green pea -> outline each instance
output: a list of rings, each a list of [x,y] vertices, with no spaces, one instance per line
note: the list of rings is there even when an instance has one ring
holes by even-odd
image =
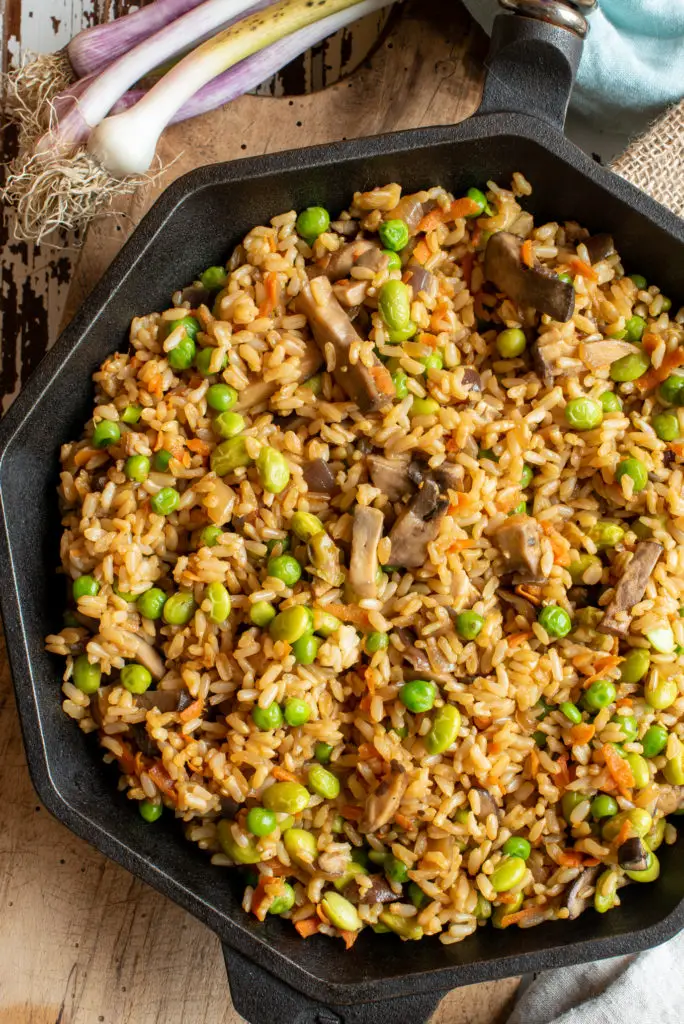
[[[383,865],[384,871],[386,876],[389,880],[399,884],[405,884],[408,880],[408,869],[405,863],[394,856],[390,854],[386,859]]]
[[[411,293],[407,285],[400,281],[391,279],[387,281],[380,289],[378,297],[378,307],[384,321],[389,328],[397,330],[405,328],[410,321],[411,301]]]
[[[572,702],[567,701],[559,704],[559,709],[565,716],[570,721],[574,724],[580,724],[582,721],[582,714],[578,707]]]
[[[217,291],[225,287],[227,280],[227,273],[223,266],[209,266],[200,276],[199,281],[205,289],[209,291]]]
[[[299,580],[302,574],[302,568],[299,562],[291,555],[283,554],[269,560],[267,564],[267,571],[269,576],[278,579],[289,587],[293,587]]]
[[[217,824],[217,838],[224,853],[236,863],[241,864],[255,864],[261,862],[261,855],[254,839],[248,838],[245,846],[238,844],[235,839],[232,832],[232,822],[223,818]]]
[[[93,694],[99,689],[101,677],[101,670],[99,664],[90,662],[86,654],[81,654],[74,661],[73,666],[72,681],[76,688],[85,694]]]
[[[562,812],[566,822],[570,823],[572,813],[577,807],[581,803],[587,799],[587,795],[578,791],[568,790],[563,795],[561,802]]]
[[[238,392],[232,387],[223,383],[218,383],[210,386],[207,391],[206,396],[208,406],[218,412],[225,412],[229,410],[234,406],[238,399]]]
[[[102,449],[110,445],[119,443],[121,432],[118,423],[108,420],[100,420],[94,427],[92,437],[92,443],[97,449]]]
[[[502,851],[507,856],[520,858],[525,861],[528,859],[531,853],[531,844],[526,838],[518,836],[512,836],[503,844]]]
[[[672,374],[660,385],[659,392],[660,397],[666,402],[673,405],[680,406],[684,405],[684,374]]]
[[[425,416],[432,416],[438,413],[440,408],[439,404],[435,399],[427,398],[423,399],[413,396],[412,406],[409,412],[410,417]]]
[[[160,802],[148,800],[144,800],[138,803],[138,810],[141,817],[148,823],[154,823],[163,815],[163,806]]]
[[[409,240],[409,230],[407,225],[403,220],[397,219],[389,219],[382,222],[378,228],[378,232],[382,246],[390,251],[397,252],[403,249],[407,244]]]
[[[368,653],[375,653],[382,650],[386,650],[389,645],[389,637],[387,633],[379,632],[372,632],[366,637],[365,646]]]
[[[635,789],[643,789],[651,782],[648,762],[640,754],[634,753],[627,753],[626,760],[631,768],[634,780]]]
[[[137,598],[136,605],[138,612],[145,618],[152,620],[156,620],[160,618],[168,596],[160,588],[152,587],[146,591]]]
[[[564,283],[569,284],[573,284],[574,280],[573,276],[567,271],[564,271],[557,274],[558,279]]]
[[[626,340],[632,343],[640,343],[647,326],[646,321],[640,316],[634,315],[625,322]]]
[[[574,584],[581,584],[584,580],[584,576],[589,569],[595,566],[602,567],[601,559],[598,556],[587,553],[581,553],[577,559],[570,563],[568,570]]]
[[[584,694],[583,703],[587,710],[593,711],[597,711],[608,706],[614,702],[616,698],[616,690],[614,684],[609,680],[600,679],[590,685]]]
[[[443,370],[443,358],[440,352],[434,349],[428,356],[422,357],[418,360],[424,366],[426,371],[432,369]]]
[[[322,642],[320,638],[316,637],[311,634],[305,634],[292,644],[292,652],[297,663],[304,665],[311,665],[315,660],[320,646]]]
[[[479,635],[484,625],[484,618],[479,614],[473,611],[465,611],[458,614],[455,621],[456,629],[459,635],[466,640],[473,640]]]
[[[642,747],[644,756],[648,758],[653,758],[659,755],[667,746],[669,735],[666,729],[659,725],[652,725],[647,730],[642,740]]]
[[[172,332],[180,326],[183,327],[185,334],[194,341],[200,329],[200,324],[198,320],[191,316],[184,316],[183,318],[174,320],[162,321],[158,330],[158,337],[161,333],[161,340],[165,340]]]
[[[408,376],[403,370],[399,369],[392,374],[392,380],[394,385],[396,397],[400,400],[404,399],[409,394],[407,385],[408,381]]]
[[[590,397],[581,397],[569,400],[565,409],[565,417],[569,426],[577,430],[587,430],[596,428],[601,424],[603,417],[603,408],[600,402]]]
[[[295,891],[289,883],[284,882],[281,893],[273,900],[267,912],[272,915],[281,915],[286,913],[291,910],[295,903]]]
[[[389,249],[383,249],[381,253],[387,257],[387,271],[401,270],[402,265],[401,259],[397,252],[395,252]]]
[[[681,753],[668,759],[663,770],[663,774],[667,782],[675,786],[680,786],[684,785],[684,756]]]
[[[461,716],[458,708],[451,704],[446,704],[435,713],[430,730],[423,739],[428,754],[433,755],[440,754],[447,750],[457,739],[461,724]]]
[[[654,416],[652,421],[654,430],[659,439],[665,442],[675,441],[680,435],[679,419],[676,413],[669,411],[665,411]]]
[[[400,936],[403,940],[418,941],[423,937],[423,929],[416,923],[415,918],[406,918],[388,911],[383,911],[379,916],[379,921],[388,930]],[[374,925],[374,931],[378,928]]]
[[[603,872],[599,877],[596,883],[594,898],[594,907],[598,913],[605,913],[615,905],[617,886],[619,875],[617,871],[610,869]]]
[[[481,216],[488,208],[488,202],[486,197],[480,189],[474,187],[469,189],[466,194],[469,199],[478,205],[479,209],[471,214],[466,215],[467,219],[475,218]]]
[[[73,597],[77,602],[81,597],[88,596],[96,596],[100,589],[100,584],[90,575],[82,575],[73,581],[72,588]]]
[[[246,826],[249,832],[260,837],[270,835],[277,827],[277,821],[275,813],[273,811],[260,807],[254,807],[249,810],[246,819]]]
[[[651,852],[655,852],[662,844],[664,840],[667,823],[665,818],[660,818],[654,823],[652,828],[645,838],[645,842]]]
[[[311,631],[312,621],[312,616],[310,611],[302,605],[295,605],[278,613],[271,623],[269,629],[271,637],[274,641],[281,641],[293,644],[305,634]]]
[[[628,652],[620,666],[620,676],[622,681],[630,684],[634,684],[640,681],[647,673],[649,669],[651,660],[651,656],[648,650],[641,648],[633,648]]]
[[[297,511],[293,514],[290,525],[292,530],[299,539],[306,542],[319,533],[324,531],[324,526],[320,519],[312,513],[301,511]]]
[[[320,902],[327,918],[333,926],[342,931],[359,931],[362,927],[362,922],[354,905],[340,894],[334,891],[327,891]]]
[[[330,224],[330,217],[328,211],[324,208],[320,206],[314,206],[304,209],[298,216],[296,222],[296,229],[299,235],[308,242],[313,241],[321,234],[328,231]]]
[[[613,412],[621,410],[623,406],[621,399],[614,391],[604,391],[599,397],[599,402],[600,400],[604,412]]]
[[[311,790],[326,799],[332,800],[338,798],[340,791],[340,783],[337,777],[331,772],[318,763],[309,769],[308,776],[308,782]]]
[[[659,877],[660,871],[660,864],[656,854],[650,852],[646,869],[642,870],[625,870],[625,874],[632,880],[638,882],[647,883],[655,881]]]
[[[138,405],[127,405],[121,415],[121,421],[129,425],[136,424],[140,419],[142,411],[142,407]]]
[[[645,374],[650,366],[650,357],[646,351],[639,349],[622,357],[611,364],[610,373],[611,379],[616,382],[630,382],[639,378]]]
[[[180,494],[174,487],[162,487],[159,492],[150,498],[150,506],[155,513],[165,516],[169,515],[178,508],[180,501]]]
[[[205,593],[205,599],[209,601],[211,607],[208,613],[210,621],[216,624],[224,623],[230,614],[231,608],[231,598],[229,592],[223,584],[215,580],[207,586]]]
[[[417,331],[417,325],[412,321],[410,319],[406,326],[399,328],[388,328],[388,339],[390,343],[397,344],[401,343],[413,337]]]
[[[677,699],[679,694],[677,682],[674,678],[660,678],[659,672],[653,672],[644,687],[644,698],[649,706],[657,710],[663,710],[671,706]]]
[[[524,331],[518,328],[509,328],[501,332],[496,339],[496,346],[498,351],[502,358],[507,359],[514,358],[519,356],[526,350],[527,340]]]
[[[113,590],[116,595],[117,596],[128,603],[133,603],[137,601],[137,595],[119,588],[115,583],[113,586]]]
[[[599,820],[603,818],[612,817],[619,812],[619,806],[614,798],[607,795],[599,795],[591,802],[590,811],[594,820]]]
[[[311,709],[309,704],[304,700],[297,698],[291,698],[286,701],[284,713],[284,717],[287,724],[293,727],[301,726],[310,720],[311,713]]]
[[[662,306],[661,308],[663,312],[669,312],[672,307],[672,302],[669,297],[663,296]]]
[[[520,484],[521,488],[525,489],[529,487],[534,477],[534,473],[532,469],[528,464],[524,464]]]
[[[637,837],[644,838],[651,829],[653,822],[652,816],[646,811],[640,808],[634,808],[615,815],[602,826],[601,833],[603,838],[610,842],[616,839],[622,828],[625,821],[629,821],[632,829]]]
[[[249,466],[253,460],[247,451],[246,440],[242,434],[221,442],[212,452],[210,460],[211,469],[219,476],[224,476],[234,471],[238,468]]]
[[[280,707],[276,701],[274,701],[264,709],[258,705],[253,706],[251,716],[253,721],[259,730],[264,731],[269,731],[277,729],[281,727],[283,723],[283,715]]]
[[[134,694],[142,694],[149,688],[152,682],[152,676],[149,670],[142,665],[135,663],[131,663],[126,665],[121,669],[120,676],[121,684],[125,689]]]
[[[195,359],[196,347],[194,340],[185,333],[175,346],[167,354],[168,364],[175,370],[184,370],[189,368]]]
[[[415,907],[420,910],[427,906],[430,901],[430,899],[423,891],[418,884],[414,882],[410,882],[408,886],[408,894],[409,898]]]
[[[621,526],[616,523],[604,520],[598,520],[591,529],[589,535],[596,545],[599,550],[602,550],[614,547],[620,542],[624,536],[625,531]]]
[[[232,438],[240,434],[244,431],[246,424],[244,418],[241,414],[230,411],[220,413],[215,418],[212,425],[214,430],[219,437],[226,439]]]
[[[339,629],[342,624],[338,618],[330,613],[320,609],[314,609],[313,614],[313,628],[314,632],[325,638],[327,638],[334,634]]]
[[[172,457],[171,452],[164,449],[161,449],[155,453],[153,457],[153,466],[156,471],[163,472],[167,470]]]
[[[127,478],[134,482],[141,483],[146,480],[150,470],[150,459],[144,455],[136,455],[128,457],[124,464],[124,473]]]
[[[624,737],[625,742],[634,742],[638,735],[639,728],[637,720],[633,715],[617,715],[613,717],[612,722],[620,728]]]
[[[646,290],[648,286],[646,278],[642,275],[638,274],[633,274],[629,277],[633,282],[639,291]]]
[[[208,525],[203,528],[199,535],[199,540],[198,547],[212,547],[216,546],[223,532],[220,527],[213,525]]]
[[[283,842],[286,850],[294,862],[304,865],[310,865],[316,858],[318,851],[316,839],[313,834],[303,829],[297,828],[291,828],[284,833]],[[307,792],[306,797],[308,803],[309,796]]]
[[[227,357],[225,353],[221,353],[218,361],[215,356],[217,349],[209,346],[202,349],[196,354],[195,363],[197,369],[204,378],[223,371],[227,365]]]
[[[648,482],[648,472],[643,462],[638,459],[630,457],[623,460],[619,463],[615,471],[615,479],[617,483],[625,476],[631,477],[633,483],[633,494],[639,493],[644,490]]]
[[[562,608],[556,605],[550,605],[541,609],[538,615],[538,622],[550,637],[557,638],[565,637],[572,630],[572,622],[568,613]]]
[[[429,711],[433,707],[437,694],[437,689],[435,685],[432,681],[424,680],[414,680],[403,685],[399,692],[399,698],[402,704],[410,711],[414,713],[419,713]]]
[[[162,615],[164,621],[170,625],[185,625],[191,621],[196,609],[196,605],[194,599],[193,594],[189,592],[180,591],[167,598],[166,602],[164,603]]]
[[[492,886],[496,892],[506,892],[523,882],[527,869],[525,861],[521,856],[511,856],[503,859],[495,869],[489,879]]]

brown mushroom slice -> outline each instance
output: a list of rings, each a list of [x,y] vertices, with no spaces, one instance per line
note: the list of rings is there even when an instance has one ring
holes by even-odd
[[[497,232],[489,238],[485,252],[485,277],[522,307],[531,307],[552,317],[559,322],[568,322],[574,313],[575,295],[573,285],[562,280],[551,272],[540,266],[529,267],[524,264],[521,256],[522,240],[509,232]]]
[[[623,869],[633,871],[642,871],[648,868],[651,855],[650,851],[642,839],[637,836],[633,836],[625,840],[617,849],[617,855],[618,863]]]
[[[679,810],[684,807],[684,786],[663,785],[659,785],[658,795],[656,803],[656,807],[661,813],[665,817],[675,813]]]
[[[533,604],[524,598],[516,594],[500,588],[497,592],[497,596],[499,600],[513,607],[517,614],[521,615],[531,623],[536,619],[536,610]]]
[[[161,714],[184,709],[180,706],[182,695],[187,695],[187,691],[183,690],[163,690],[155,689],[136,695],[136,702],[139,707],[149,710],[156,708]],[[190,704],[194,698],[190,697]]]
[[[614,254],[616,251],[613,237],[609,234],[605,233],[600,233],[590,237],[584,241],[591,263],[594,264]]]
[[[428,299],[432,301],[436,300],[438,294],[439,284],[437,279],[434,275],[419,264],[410,263],[407,269],[406,281],[405,282],[411,290],[413,298],[416,299],[420,292],[424,292]]]
[[[231,488],[220,477],[215,477],[212,482],[212,489],[203,496],[203,503],[209,518],[215,525],[222,526],[229,521],[235,503],[236,497]]]
[[[192,309],[196,309],[201,305],[209,306],[212,298],[212,293],[207,289],[200,285],[191,285],[184,288],[181,292],[181,303],[189,302]]]
[[[408,474],[409,458],[405,457],[388,458],[377,455],[368,455],[366,460],[368,469],[373,485],[381,491],[391,502],[399,500],[413,489],[413,484]]]
[[[449,504],[448,499],[442,497],[438,483],[432,477],[428,477],[421,488],[412,498],[406,508],[399,516],[390,533],[391,548],[389,564],[404,568],[415,568],[422,567],[426,561],[428,546],[438,534],[441,520],[445,514]]]
[[[404,767],[396,761],[391,761],[391,774],[367,797],[363,819],[359,826],[359,830],[364,833],[376,832],[391,821],[401,804],[402,799],[409,782],[409,777]]]
[[[568,913],[568,919],[574,920],[591,905],[596,880],[603,865],[597,865],[588,868],[581,873],[568,888],[565,903]]]
[[[541,542],[541,532],[538,522],[532,517],[522,514],[517,514],[509,517],[493,531],[492,538],[504,560],[505,571],[515,573],[518,582],[523,583],[540,582]]]
[[[334,476],[327,462],[319,457],[306,463],[302,466],[303,476],[309,491],[315,493],[331,495],[335,494],[339,489]]]
[[[426,651],[417,647],[415,643],[415,637],[412,631],[403,627],[393,630],[393,634],[400,639],[405,649],[401,653],[403,658],[408,662],[411,668],[403,672],[404,680],[408,682],[417,679],[424,679],[433,681],[443,685],[453,680],[453,675],[445,670],[434,670]]]
[[[155,741],[149,735],[144,723],[140,722],[130,726],[128,732],[139,751],[145,756],[151,758],[156,758],[160,756],[160,751]]]
[[[356,880],[352,880],[343,890],[343,895],[353,903],[357,905],[361,903],[366,904],[380,904],[396,902],[399,898],[383,875],[374,874],[369,876],[372,882],[371,887],[363,890]]]
[[[429,199],[426,191],[404,196],[395,207],[384,214],[384,220],[390,220],[399,219],[405,222],[412,236],[416,234],[420,223],[425,215],[435,208],[437,204],[435,200]]]
[[[337,383],[358,406],[363,413],[389,408],[396,394],[390,373],[375,354],[370,368],[360,361],[352,364],[349,358],[350,348],[355,343],[360,343],[361,339],[343,308],[335,297],[329,280],[325,277],[317,277],[304,286],[296,302],[297,310],[305,314],[315,339],[324,354],[327,343],[331,344],[335,354],[335,367],[333,374]]]
[[[476,818],[481,821],[485,820],[489,815],[494,814],[498,816],[502,813],[495,800],[487,790],[479,787],[474,787],[474,792],[478,793],[479,801],[479,810],[476,814]]]
[[[382,257],[381,249],[373,242],[365,239],[358,239],[342,246],[335,252],[331,254],[314,267],[310,268],[309,272],[311,277],[315,277],[323,273],[329,281],[334,282],[349,277],[351,271],[358,263],[361,257],[373,249]]]
[[[539,338],[535,338],[530,345],[530,352],[532,364],[534,371],[543,383],[545,387],[552,387],[554,383],[555,369],[555,360],[550,358]]]
[[[320,531],[311,538],[308,543],[308,552],[310,561],[316,576],[335,587],[341,585],[344,580],[344,575],[340,566],[340,550],[330,536],[324,531]]]
[[[465,366],[463,369],[460,383],[462,388],[469,391],[477,393],[482,392],[482,381],[479,372],[472,367]]]
[[[459,492],[463,491],[465,472],[462,466],[446,461],[431,471],[431,475],[443,490],[453,490]]]
[[[358,307],[364,302],[370,281],[363,280],[352,279],[343,279],[337,282],[333,286],[333,291],[340,304],[348,309],[351,318],[351,311],[356,310],[355,315],[358,315]]]
[[[632,353],[636,350],[634,344],[618,340],[604,340],[582,345],[581,352],[582,361],[591,371],[608,366],[624,356]]]
[[[628,634],[631,621],[633,607],[642,600],[650,577],[664,549],[658,542],[647,540],[638,543],[631,559],[616,586],[612,599],[606,608],[603,619],[598,626],[599,632],[625,638]]]
[[[357,505],[355,509],[352,533],[351,553],[349,567],[349,584],[357,599],[371,599],[377,597],[376,573],[378,568],[377,549],[383,532],[384,518],[381,511],[370,506]]]
[[[356,220],[351,218],[349,219],[342,219],[331,222],[330,227],[333,231],[346,237],[348,237],[357,233],[359,229],[359,222]]]
[[[238,400],[233,407],[233,411],[240,412],[247,410],[251,412],[267,403],[268,399],[275,393],[282,384],[280,380],[267,381],[259,379],[252,382],[239,392]],[[315,374],[320,368],[323,362],[323,358],[320,350],[317,345],[310,342],[306,344],[305,351],[300,358],[299,366],[296,378],[300,384]]]

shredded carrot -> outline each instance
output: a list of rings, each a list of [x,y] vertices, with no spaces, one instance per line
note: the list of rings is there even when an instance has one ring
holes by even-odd
[[[202,713],[204,703],[202,699],[199,698],[195,700],[182,711],[179,716],[182,722],[187,722],[191,721]]]
[[[523,242],[521,249],[521,258],[523,263],[529,268],[534,268],[534,253],[531,239],[528,239]]]
[[[341,816],[347,820],[358,821],[362,818],[363,814],[362,808],[350,805],[344,805],[340,810]]]
[[[570,543],[547,521],[541,521],[542,529],[549,539],[554,556],[554,564],[563,566],[567,566],[571,563],[570,550]]]
[[[264,284],[266,295],[259,309],[260,316],[269,316],[278,305],[278,280],[277,273],[273,271],[268,271],[264,277]]]
[[[606,672],[613,669],[624,659],[615,655],[610,655],[597,660],[594,666],[594,672],[585,679],[582,684],[585,689],[599,679],[603,678]]]
[[[437,345],[438,341],[437,337],[433,334],[425,332],[422,332],[418,337],[418,342],[423,345],[427,345],[434,348]]]
[[[188,449],[202,456],[209,456],[211,449],[204,441],[199,438],[191,438],[186,443]]]
[[[278,781],[285,781],[296,782],[298,781],[297,776],[280,766],[277,765],[272,768],[271,773]]]
[[[147,769],[147,773],[160,791],[170,798],[176,799],[176,795],[175,784],[164,767],[161,761],[157,761],[151,767]]]
[[[498,898],[502,903],[507,904],[511,904],[516,902],[517,895],[508,892],[498,893]]]
[[[463,279],[468,289],[470,290],[472,281],[472,275],[475,257],[473,252],[467,252],[463,257],[461,261],[461,270]]]
[[[269,909],[275,898],[281,895],[283,891],[283,878],[266,876],[262,875],[257,886],[254,891],[251,903],[251,911],[260,921],[264,921]]]
[[[523,631],[509,635],[507,638],[509,648],[514,648],[518,646],[528,639],[532,637],[533,633],[530,631]]]
[[[443,223],[445,219],[443,210],[437,208],[424,216],[418,224],[418,232],[422,232],[426,233],[435,230],[439,225]]]
[[[568,767],[568,754],[563,754],[558,758],[556,762],[560,767],[560,771],[554,775],[553,780],[556,786],[562,790],[565,790],[571,780],[570,773]]]
[[[616,848],[618,848],[632,836],[632,824],[627,817],[623,822],[615,841]]]
[[[449,553],[458,552],[475,547],[475,541],[471,538],[462,538],[456,540],[450,544],[448,551]]]
[[[324,909],[321,904],[316,904],[316,912],[318,917],[322,923],[326,924],[330,923]]]
[[[436,208],[424,216],[418,225],[418,232],[426,232],[434,230],[441,224],[481,212],[479,204],[467,197],[454,200],[446,209]]]
[[[319,922],[314,916],[300,921],[294,922],[294,926],[301,938],[307,938],[315,934],[319,931],[320,926]]]
[[[654,352],[660,341],[659,336],[649,332],[644,334],[642,341],[642,348],[647,352],[649,356]]]
[[[603,748],[603,752],[607,768],[610,775],[623,795],[625,795],[634,787],[634,777],[630,764],[609,744],[604,744]]]
[[[123,749],[123,753],[116,757],[119,765],[124,773],[130,775],[139,774],[141,764],[138,757],[126,743],[120,742]],[[104,732],[100,735],[104,736]]]
[[[156,397],[161,397],[163,390],[163,379],[161,373],[155,373],[147,383],[147,389],[150,394]]]
[[[574,258],[569,261],[569,267],[575,274],[583,277],[593,282],[598,281],[598,275],[591,265],[577,258]]]
[[[539,913],[540,907],[538,906],[532,906],[510,914],[503,915],[500,921],[501,928],[505,928],[509,926],[514,925],[533,917]]]
[[[472,233],[471,239],[471,243],[474,249],[478,249],[482,238],[482,229],[476,225]]]
[[[340,930],[340,935],[344,941],[347,950],[351,949],[358,937],[359,933],[358,931],[350,931]]]
[[[425,240],[421,240],[415,248],[412,255],[414,260],[421,265],[425,264],[430,255],[430,249]]]
[[[396,824],[407,831],[412,831],[415,826],[413,820],[401,813],[397,812],[394,817]]]
[[[391,375],[384,365],[375,365],[370,367],[369,371],[379,391],[384,394],[395,396],[395,389]]]
[[[370,711],[371,696],[370,693],[364,696],[359,703],[359,707],[361,711],[366,712]]]
[[[74,456],[74,462],[75,466],[80,467],[84,465],[93,457],[104,453],[97,449],[88,447],[86,447],[79,450]]]
[[[557,858],[557,861],[560,865],[568,867],[579,867],[583,865],[584,861],[584,855],[581,851],[567,850],[560,853]]]
[[[665,356],[659,368],[652,368],[635,382],[641,391],[651,390],[657,386],[669,376],[671,372],[684,364],[684,347],[679,347]]]
[[[632,698],[628,697],[621,697],[616,702],[616,707],[632,707],[633,703]]]
[[[343,621],[361,625],[366,627],[368,623],[368,614],[366,610],[352,604],[348,605],[337,603],[326,604],[324,609]]]
[[[378,751],[374,745],[370,743],[363,743],[359,745],[357,753],[359,760],[366,761],[374,759],[380,756]]]
[[[530,752],[529,757],[530,765],[529,765],[531,777],[535,778],[539,769],[540,761],[537,751],[534,747]]]
[[[571,728],[570,733],[573,744],[584,744],[589,743],[595,734],[596,730],[595,725],[588,723],[576,724]]]

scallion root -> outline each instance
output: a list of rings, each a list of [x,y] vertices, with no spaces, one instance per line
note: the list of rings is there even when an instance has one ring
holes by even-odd
[[[74,82],[74,74],[69,60],[64,50],[49,54],[27,54],[23,65],[3,75],[3,84],[8,116],[19,125],[19,143],[21,150],[29,149],[35,141],[49,129],[52,118],[52,103],[55,97]]]
[[[131,195],[149,180],[151,176],[131,176],[119,181],[100,166],[86,151],[66,152],[55,149],[35,153],[27,159],[19,157],[12,164],[2,198],[16,208],[15,234],[19,239],[40,242],[56,228],[71,230],[85,228],[95,215],[105,213],[114,199],[123,195]]]

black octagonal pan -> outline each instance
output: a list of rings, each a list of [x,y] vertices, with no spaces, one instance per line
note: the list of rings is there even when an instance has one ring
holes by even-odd
[[[364,932],[350,952],[321,936],[302,942],[288,923],[273,918],[262,925],[241,910],[239,892],[230,872],[212,867],[205,855],[183,839],[171,820],[150,830],[117,792],[101,763],[100,753],[62,713],[58,661],[44,652],[43,637],[59,628],[61,593],[53,569],[58,563],[59,517],[55,492],[60,444],[78,435],[91,407],[91,372],[118,346],[125,346],[130,319],[136,312],[162,308],[178,285],[190,281],[202,267],[219,262],[249,229],[282,211],[321,202],[333,211],[346,207],[354,191],[395,180],[410,192],[439,182],[456,194],[490,179],[506,183],[518,169],[533,183],[534,193],[526,204],[538,221],[577,219],[594,231],[611,231],[628,266],[645,272],[675,299],[683,300],[684,224],[641,192],[594,163],[563,137],[564,118],[582,43],[574,32],[525,15],[505,14],[497,18],[483,102],[476,116],[458,126],[421,129],[202,168],[175,182],[154,205],[83,308],[36,371],[0,427],[0,596],[31,777],[44,803],[68,827],[208,924],[222,939],[235,1006],[252,1024],[380,1024],[422,1024],[443,994],[453,987],[641,950],[666,940],[684,924],[684,872],[680,869],[681,845],[664,849],[661,878],[656,885],[627,890],[619,910],[601,917],[591,910],[573,922],[547,924],[526,931],[482,929],[461,944],[443,945],[437,939],[403,944],[395,937]],[[515,0],[520,10],[545,12],[562,6],[555,0]]]

